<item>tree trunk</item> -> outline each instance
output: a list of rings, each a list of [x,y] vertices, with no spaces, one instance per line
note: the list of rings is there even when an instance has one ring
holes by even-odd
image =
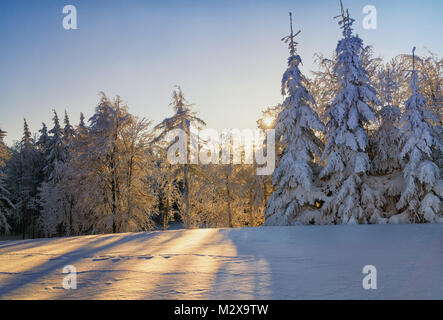
[[[249,220],[250,227],[253,227],[255,225],[254,212],[254,205],[252,201],[252,200],[251,198],[250,209],[250,222]]]
[[[129,232],[129,225],[131,214],[131,191],[132,183],[133,163],[133,157],[131,157],[129,162],[128,165],[128,170],[127,189],[127,208],[126,227],[126,232]]]
[[[26,206],[24,211],[23,211],[22,228],[23,238],[22,236],[23,241],[25,239],[26,229],[27,215],[27,211]]]
[[[169,199],[170,198],[166,197],[166,207],[164,211],[163,212],[163,231],[166,231],[167,229],[168,222],[169,210]]]
[[[229,174],[226,174],[226,184],[227,198],[228,216],[228,227],[231,228],[233,227],[232,220],[231,204],[231,200],[229,184]]]
[[[184,193],[185,213],[185,228],[190,228],[189,206],[189,175],[188,164],[184,164]]]
[[[70,195],[70,203],[69,220],[70,229],[69,232],[70,234],[68,235],[72,236],[73,234],[73,229],[72,225],[73,219],[72,215],[73,205],[73,199]]]
[[[116,201],[115,186],[115,182],[113,178],[112,180],[111,190],[112,196],[112,208],[111,212],[112,214],[112,232],[115,233],[116,233],[117,230],[116,225],[116,220],[115,222],[116,216]]]

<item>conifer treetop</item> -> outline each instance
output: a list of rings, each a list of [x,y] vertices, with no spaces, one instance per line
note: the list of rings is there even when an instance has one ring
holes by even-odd
[[[292,57],[296,56],[296,46],[299,44],[293,39],[302,32],[301,31],[300,29],[295,35],[293,31],[292,18],[292,12],[289,12],[290,22],[290,35],[286,36],[285,37],[281,39],[284,43],[289,43],[289,49],[291,58]]]
[[[339,24],[343,30],[343,35],[346,37],[350,37],[352,34],[352,26],[355,21],[355,19],[351,18],[349,14],[349,10],[347,8],[345,12],[343,5],[342,0],[340,0],[341,13],[337,16],[334,17],[334,19],[338,18],[342,18],[339,22]]]

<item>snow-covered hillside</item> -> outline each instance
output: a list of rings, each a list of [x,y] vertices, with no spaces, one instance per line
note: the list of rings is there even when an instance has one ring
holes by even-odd
[[[374,225],[252,228],[246,229],[205,229],[89,236],[51,239],[0,242],[0,298],[7,299],[248,299],[443,299],[443,224],[429,224],[425,225]],[[78,289],[66,291],[61,284],[65,275],[61,272],[66,264],[75,266],[78,273]],[[364,265],[374,265],[377,270],[377,290],[365,290],[362,286]]]

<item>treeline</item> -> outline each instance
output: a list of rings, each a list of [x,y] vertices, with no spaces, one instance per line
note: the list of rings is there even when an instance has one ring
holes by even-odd
[[[313,103],[309,102],[321,122],[310,137],[318,146],[318,154],[304,157],[309,168],[297,158],[288,158],[286,170],[281,161],[294,141],[285,137],[296,125],[296,120],[285,123],[286,129],[277,126],[277,146],[279,165],[273,182],[271,176],[257,176],[255,165],[238,164],[216,165],[188,164],[169,164],[167,151],[172,142],[165,138],[172,129],[184,129],[190,135],[189,123],[197,123],[203,128],[205,124],[192,110],[179,87],[174,91],[171,105],[175,114],[154,126],[150,120],[132,115],[121,98],[109,99],[103,92],[93,115],[87,121],[82,113],[78,124],[74,125],[66,112],[62,121],[54,110],[50,127],[43,123],[38,133],[34,136],[25,119],[22,139],[9,147],[3,142],[6,132],[0,131],[0,233],[19,235],[27,238],[152,230],[156,227],[166,229],[170,221],[179,220],[186,228],[259,226],[265,222],[265,208],[270,224],[318,223],[340,223],[427,222],[426,218],[441,214],[441,181],[420,181],[421,187],[416,189],[415,177],[404,173],[420,170],[423,177],[440,177],[443,162],[441,150],[433,147],[430,154],[426,148],[426,159],[435,165],[408,167],[415,154],[401,149],[409,140],[403,137],[416,138],[414,128],[405,126],[416,114],[408,105],[411,96],[423,94],[422,107],[435,121],[426,120],[442,143],[443,61],[433,54],[415,59],[417,88],[411,87],[404,74],[413,69],[411,55],[399,55],[386,64],[374,56],[370,47],[363,47],[357,53],[359,62],[375,92],[379,103],[368,102],[378,119],[377,123],[356,119],[350,126],[363,128],[368,138],[363,151],[356,145],[356,152],[346,161],[354,161],[354,157],[367,154],[363,170],[355,176],[345,162],[341,169],[331,168],[331,152],[341,152],[337,146],[331,146],[326,157],[320,158],[325,146],[336,140],[342,124],[331,112],[337,104],[336,97],[344,91],[343,76],[335,66],[340,58],[340,51],[330,59],[318,56],[318,70],[309,78],[294,73],[297,66],[295,48],[290,58],[290,73],[285,73],[283,94],[287,99],[300,84],[311,94]],[[292,99],[266,110],[257,122],[259,129],[273,129],[287,117],[280,114],[292,106],[298,110]],[[309,170],[311,177],[296,178],[293,168],[302,168]],[[423,201],[428,201],[424,214],[418,214]],[[285,174],[291,176],[286,185],[280,181]],[[424,199],[431,188],[434,196]],[[298,197],[309,191],[312,197]],[[424,131],[420,131],[424,139],[429,139]],[[341,172],[346,176],[332,179]],[[276,189],[279,193],[268,200]],[[440,182],[440,190],[433,187]],[[407,197],[403,192],[410,187]],[[291,161],[298,161],[294,167]]]
[[[87,122],[82,113],[78,125],[73,126],[66,111],[62,121],[54,110],[52,124],[49,128],[43,123],[38,135],[33,135],[25,119],[22,139],[9,148],[3,142],[5,131],[1,136],[2,141],[1,210],[0,229],[1,233],[20,235],[26,238],[151,230],[157,227],[166,229],[170,221],[178,220],[188,227],[227,227],[259,225],[263,223],[264,198],[258,202],[255,189],[248,187],[254,183],[260,184],[260,177],[255,177],[254,165],[220,165],[170,164],[167,158],[167,150],[173,142],[166,138],[168,132],[182,128],[189,133],[190,121],[205,126],[204,122],[197,117],[185,99],[181,89],[177,88],[173,93],[172,106],[175,114],[153,128],[151,121],[129,114],[127,105],[118,97],[110,100],[103,92],[93,115]]]

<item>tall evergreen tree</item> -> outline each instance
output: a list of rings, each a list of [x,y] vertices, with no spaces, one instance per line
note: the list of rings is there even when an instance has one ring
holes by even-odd
[[[49,137],[47,127],[45,123],[42,123],[42,128],[39,130],[40,134],[39,139],[37,142],[37,146],[44,156],[46,154],[49,140]]]
[[[292,27],[292,16],[290,12],[291,34],[282,40],[289,43],[289,50],[288,67],[282,77],[282,95],[286,97],[282,105],[282,109],[278,116],[276,124],[276,139],[281,141],[284,150],[273,176],[273,182],[275,190],[268,200],[265,215],[267,225],[291,225],[300,217],[303,207],[315,206],[316,189],[313,182],[313,162],[315,157],[319,157],[323,146],[321,141],[315,134],[315,130],[324,131],[324,125],[319,119],[317,114],[312,108],[316,106],[315,101],[304,85],[307,81],[299,69],[301,58],[297,55],[295,37],[300,31],[294,35]]]
[[[400,214],[391,218],[391,222],[400,222],[404,223],[415,222],[443,222],[441,207],[441,190],[436,189],[439,185],[440,174],[438,166],[433,162],[432,155],[432,149],[433,147],[443,150],[443,146],[439,143],[437,128],[438,119],[426,107],[427,102],[425,97],[420,93],[418,76],[415,66],[415,46],[413,52],[413,68],[411,74],[410,85],[411,95],[405,104],[405,112],[400,120],[402,137],[402,150],[400,156],[406,163],[404,169],[405,187],[396,208],[404,211]]]
[[[38,196],[38,187],[41,181],[42,161],[40,153],[37,150],[28,125],[26,119],[24,119],[24,128],[22,140],[12,149],[12,156],[8,170],[8,177],[9,183],[16,208],[15,213],[17,229],[16,233],[22,233],[23,238],[38,236],[37,221],[39,213]],[[22,229],[19,232],[18,228]]]
[[[371,143],[373,151],[373,158],[371,162],[371,173],[388,174],[401,167],[399,153],[400,155],[400,142],[401,134],[397,126],[398,121],[401,115],[400,109],[393,104],[393,94],[398,88],[398,84],[394,79],[394,73],[397,72],[388,66],[389,67],[378,72],[378,78],[379,96],[383,106],[376,114],[380,125],[376,130],[373,136]]]
[[[75,132],[75,130],[71,124],[70,125],[69,117],[66,110],[65,111],[64,121],[63,136],[66,146],[66,147],[69,152],[69,147],[71,143],[74,138]]]
[[[361,205],[361,177],[368,172],[370,165],[367,149],[369,137],[365,129],[371,122],[376,123],[376,118],[371,104],[376,105],[380,103],[359,58],[363,47],[363,42],[357,35],[353,35],[352,30],[354,19],[350,18],[348,10],[345,14],[342,6],[340,25],[343,31],[343,38],[339,42],[336,49],[337,60],[333,70],[338,78],[340,91],[334,100],[327,113],[329,120],[327,124],[328,131],[326,136],[327,142],[322,158],[326,163],[319,177],[328,181],[324,192],[329,196],[322,208],[325,218],[331,223],[366,223],[368,219]]]
[[[53,110],[54,114],[53,119],[53,128],[48,132],[52,135],[47,139],[45,161],[46,165],[44,168],[45,180],[39,189],[39,202],[42,208],[42,213],[39,220],[40,225],[44,231],[46,236],[57,235],[72,235],[72,230],[73,198],[69,191],[64,188],[63,179],[67,178],[68,172],[68,147],[67,143],[72,139],[72,128],[69,123],[68,115],[65,111],[65,125],[66,131],[61,127],[57,113]]]
[[[67,149],[65,141],[63,137],[63,129],[61,128],[59,119],[57,114],[55,110],[53,110],[54,115],[52,120],[54,124],[52,129],[49,132],[51,135],[48,142],[46,158],[47,165],[44,169],[47,179],[50,180],[54,178],[56,179],[58,178],[52,176],[53,171],[58,162],[65,162],[67,157]]]

